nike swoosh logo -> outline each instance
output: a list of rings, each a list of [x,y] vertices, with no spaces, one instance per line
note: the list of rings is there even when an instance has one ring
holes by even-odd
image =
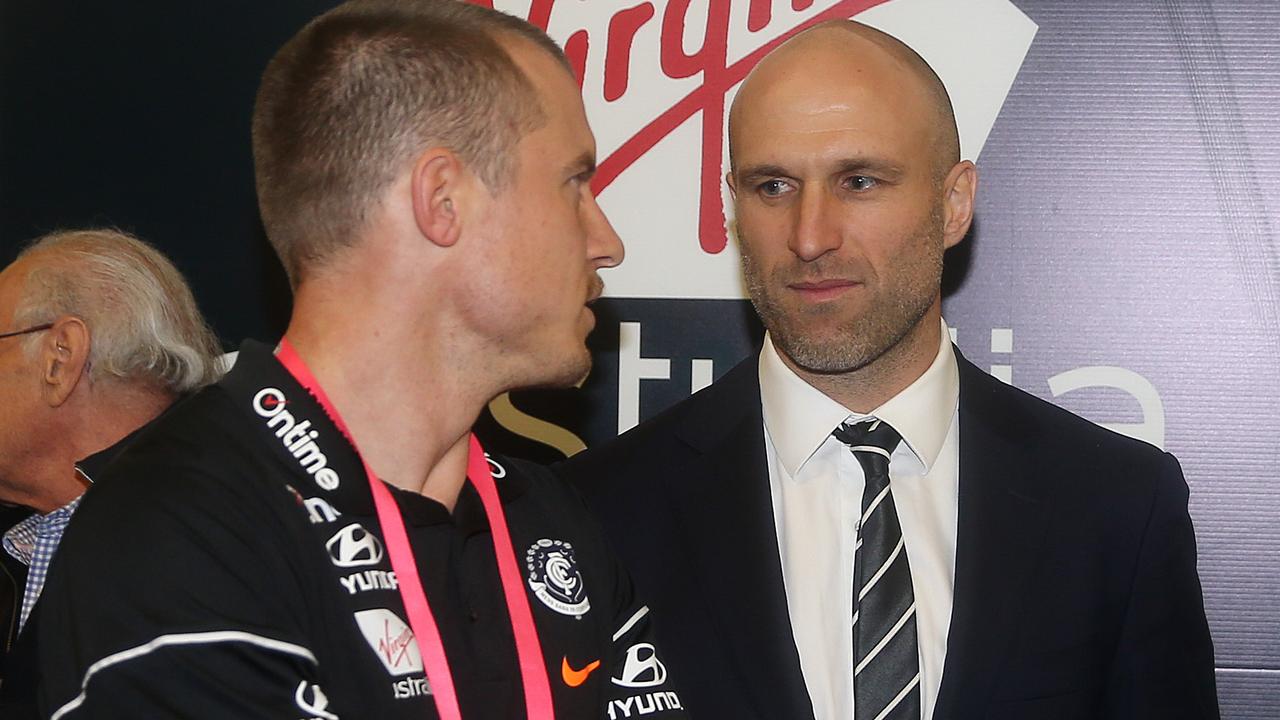
[[[577,687],[583,684],[591,673],[599,667],[601,663],[600,660],[593,661],[580,670],[574,670],[570,665],[566,656],[562,660],[562,677],[565,683],[570,687]]]

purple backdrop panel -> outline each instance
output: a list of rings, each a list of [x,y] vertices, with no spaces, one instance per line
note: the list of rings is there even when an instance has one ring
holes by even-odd
[[[1280,10],[1260,3],[1027,3],[1019,3],[1041,28],[982,157],[981,205],[967,281],[947,301],[947,316],[960,332],[960,344],[976,361],[985,349],[982,335],[996,325],[1014,330],[1008,353],[990,353],[989,363],[1012,365],[1012,382],[1103,424],[1116,424],[1177,454],[1191,484],[1206,601],[1215,639],[1224,717],[1280,717],[1280,492],[1277,488],[1280,387],[1280,278],[1275,223],[1280,214],[1280,140],[1274,119],[1280,115]],[[1067,374],[1080,388],[1054,396]]]

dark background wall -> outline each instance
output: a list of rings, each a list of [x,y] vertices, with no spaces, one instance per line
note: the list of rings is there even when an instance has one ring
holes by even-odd
[[[980,157],[982,180],[977,226],[965,246],[948,257],[946,313],[960,347],[972,360],[1037,395],[1174,451],[1186,469],[1201,552],[1200,567],[1216,646],[1225,718],[1280,718],[1280,412],[1280,242],[1280,5],[1242,0],[1013,0],[1039,28]],[[297,1],[203,3],[0,0],[0,262],[7,263],[24,241],[56,228],[109,224],[135,232],[170,253],[187,277],[228,350],[245,337],[278,338],[289,313],[288,285],[262,236],[254,200],[247,128],[257,77],[272,51],[308,19],[333,3]],[[628,413],[644,418],[687,395],[702,375],[718,376],[751,350],[760,331],[743,300],[617,296],[600,302],[596,372],[580,390],[519,394],[481,422],[487,441],[503,449],[548,460],[616,433]],[[576,25],[565,14],[601,12],[597,3],[533,3],[551,11],[551,32],[562,42]],[[651,210],[659,198],[626,195],[625,177],[601,195],[608,208]],[[629,245],[664,241],[620,221]],[[611,104],[588,98],[593,122],[607,124]],[[676,157],[676,170],[693,177],[697,163]],[[659,62],[640,48],[632,63]],[[589,76],[602,47],[586,54]],[[671,3],[655,2],[657,18]],[[508,8],[528,13],[528,1]]]

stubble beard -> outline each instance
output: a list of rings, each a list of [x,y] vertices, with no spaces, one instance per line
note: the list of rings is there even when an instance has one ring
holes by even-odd
[[[896,347],[918,326],[938,296],[942,270],[941,213],[935,213],[911,237],[908,251],[901,254],[893,276],[873,278],[879,287],[873,288],[868,306],[861,312],[851,312],[838,303],[808,307],[791,306],[783,299],[789,282],[832,272],[835,261],[824,258],[808,263],[797,260],[767,272],[759,266],[744,244],[742,254],[743,273],[749,295],[776,348],[802,370],[819,374],[844,374],[861,370],[883,357]],[[827,267],[806,267],[825,262]]]
[[[557,367],[556,371],[542,387],[551,388],[568,388],[576,386],[585,380],[592,368],[593,362],[589,349],[583,345],[579,351],[579,356],[571,360],[567,359]]]
[[[540,358],[530,370],[533,380],[524,382],[518,389],[559,389],[575,387],[585,381],[593,367],[593,357],[586,341],[594,327],[583,337],[579,337],[574,341],[572,353],[566,352],[553,354],[549,352]],[[588,305],[603,294],[604,283],[594,272],[589,280]]]
[[[513,373],[502,383],[506,390],[559,389],[574,387],[584,381],[592,369],[593,361],[589,349],[580,343],[574,350],[572,356],[567,352],[561,352],[554,356],[547,352],[538,358],[535,364],[518,373]]]

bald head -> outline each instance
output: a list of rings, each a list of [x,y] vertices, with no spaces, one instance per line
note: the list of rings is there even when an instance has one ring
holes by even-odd
[[[901,41],[874,28],[848,19],[822,23],[795,36],[761,60],[744,82],[733,103],[729,118],[730,164],[737,167],[739,130],[760,115],[820,102],[872,103],[889,106],[912,119],[934,154],[935,174],[940,180],[960,159],[960,145],[952,106],[944,84],[925,60]]]
[[[820,25],[796,36],[760,61],[735,97],[730,116],[731,170],[727,179],[734,198],[736,229],[747,290],[783,360],[809,383],[851,409],[868,412],[918,378],[939,352],[940,284],[945,250],[961,241],[970,227],[978,177],[972,162],[960,161],[954,117],[942,83],[922,59],[898,40],[861,24],[844,21]]]

